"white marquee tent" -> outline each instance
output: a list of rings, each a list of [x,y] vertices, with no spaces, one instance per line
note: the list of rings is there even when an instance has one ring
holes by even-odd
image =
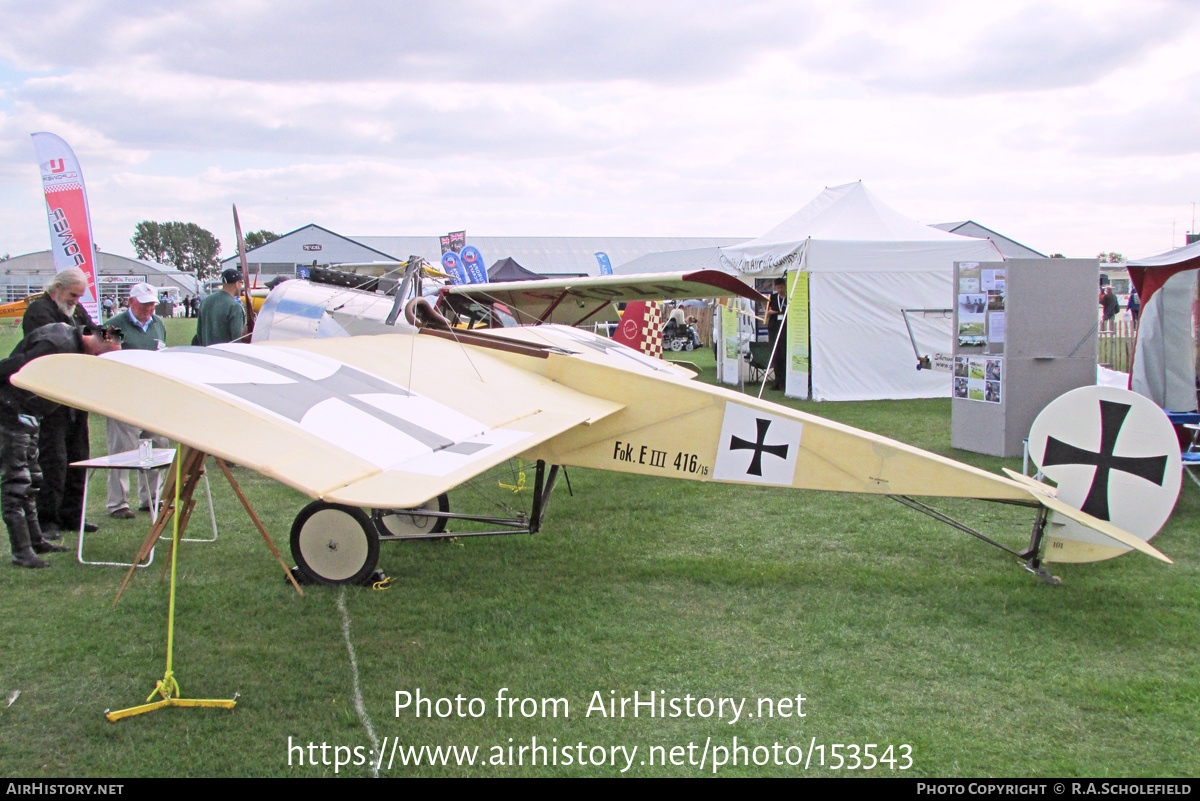
[[[1126,266],[1141,300],[1141,309],[1132,370],[1131,389],[1153,400],[1163,408],[1171,411],[1190,412],[1197,408],[1196,376],[1197,372],[1197,351],[1193,328],[1193,306],[1196,296],[1197,272],[1200,268],[1200,243],[1194,243],[1156,256],[1130,261]]]
[[[796,271],[809,272],[811,367],[811,394],[815,400],[856,400],[949,397],[950,374],[916,370],[916,360],[901,309],[950,309],[955,301],[952,279],[954,261],[1001,261],[1004,257],[992,242],[939,231],[903,216],[856,182],[826,189],[800,211],[755,240],[720,249],[723,266],[747,277],[773,277]],[[941,315],[917,315],[913,330],[923,351],[951,352],[951,320]],[[787,396],[809,397],[807,375],[788,370]]]

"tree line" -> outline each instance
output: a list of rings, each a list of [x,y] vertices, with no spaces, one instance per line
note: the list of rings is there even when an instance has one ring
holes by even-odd
[[[221,243],[212,233],[194,223],[147,221],[137,223],[131,242],[138,258],[174,266],[178,270],[196,273],[198,280],[202,282],[212,280],[217,276],[220,262]],[[278,238],[276,233],[264,229],[245,234],[246,249],[254,248]]]

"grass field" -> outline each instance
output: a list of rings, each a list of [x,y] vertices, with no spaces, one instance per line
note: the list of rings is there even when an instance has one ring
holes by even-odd
[[[571,469],[571,491],[560,481],[541,535],[384,545],[380,565],[394,580],[388,590],[309,588],[302,599],[291,589],[218,472],[212,484],[220,530],[218,543],[181,545],[173,669],[186,697],[240,697],[236,710],[167,709],[109,724],[101,713],[143,702],[165,669],[167,585],[159,582],[161,560],[139,573],[118,607],[110,607],[123,569],[80,566],[67,554],[55,556],[50,570],[0,570],[3,615],[0,700],[21,694],[0,712],[0,773],[9,777],[333,776],[335,758],[363,761],[374,745],[478,747],[475,765],[384,766],[381,776],[620,776],[628,758],[612,747],[638,748],[625,775],[688,776],[711,774],[721,746],[740,763],[718,767],[716,775],[1067,776],[1193,776],[1198,772],[1200,491],[1186,480],[1176,512],[1155,544],[1177,561],[1171,567],[1134,554],[1093,566],[1056,566],[1064,586],[1048,587],[1021,569],[1012,557],[884,499],[659,480]],[[796,405],[993,470],[1010,462],[949,449],[949,400]],[[308,499],[245,470],[235,472],[273,537],[285,550],[292,518]],[[92,483],[95,556],[129,557],[149,524],[146,514],[125,524],[103,516],[103,476]],[[1030,512],[999,505],[940,503],[1009,545],[1025,545]],[[691,701],[692,717],[604,716],[588,703],[633,696]],[[528,501],[496,487],[508,469],[450,497],[455,509]],[[463,700],[463,716],[396,710],[396,692]],[[740,719],[698,716],[708,708],[695,699],[746,699]],[[496,716],[500,691],[519,699],[566,699],[567,707],[537,704]],[[171,321],[175,344],[191,338],[190,321]],[[349,764],[336,775],[370,776],[368,764]],[[93,448],[102,453],[103,421],[92,420]],[[768,717],[763,700],[793,699]],[[697,351],[707,378],[713,374],[711,355]],[[893,758],[864,771],[868,743],[872,758]],[[203,534],[203,512],[193,518],[192,534]],[[535,742],[553,752],[518,751]]]

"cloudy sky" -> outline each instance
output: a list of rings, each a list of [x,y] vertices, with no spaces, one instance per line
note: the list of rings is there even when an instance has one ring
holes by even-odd
[[[131,256],[133,227],[142,219],[191,221],[210,229],[234,252],[230,204],[237,203],[244,228],[286,232],[311,222],[350,235],[433,235],[462,228],[476,235],[636,235],[757,236],[797,210],[825,187],[860,180],[899,211],[925,223],[972,219],[1043,252],[1092,257],[1102,250],[1143,257],[1182,244],[1200,197],[1200,5],[1191,0],[1016,0],[964,2],[927,0],[367,0],[352,2],[241,0],[0,0],[0,255],[47,249],[49,237],[30,132],[53,131],[73,145],[86,177],[96,240],[103,250]]]

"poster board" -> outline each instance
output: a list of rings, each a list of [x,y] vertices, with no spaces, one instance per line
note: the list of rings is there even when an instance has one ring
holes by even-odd
[[[741,298],[731,298],[722,301],[714,318],[714,339],[716,346],[718,382],[729,385],[740,385],[745,381],[748,365],[743,357],[753,334],[755,320],[752,306],[748,300]]]
[[[1013,457],[1022,455],[1023,443],[1036,416],[1049,402],[1071,389],[1096,383],[1096,367],[1098,262],[1093,259],[1012,259],[1002,262],[956,262],[954,276],[954,367],[952,387],[952,446],[994,456]]]

